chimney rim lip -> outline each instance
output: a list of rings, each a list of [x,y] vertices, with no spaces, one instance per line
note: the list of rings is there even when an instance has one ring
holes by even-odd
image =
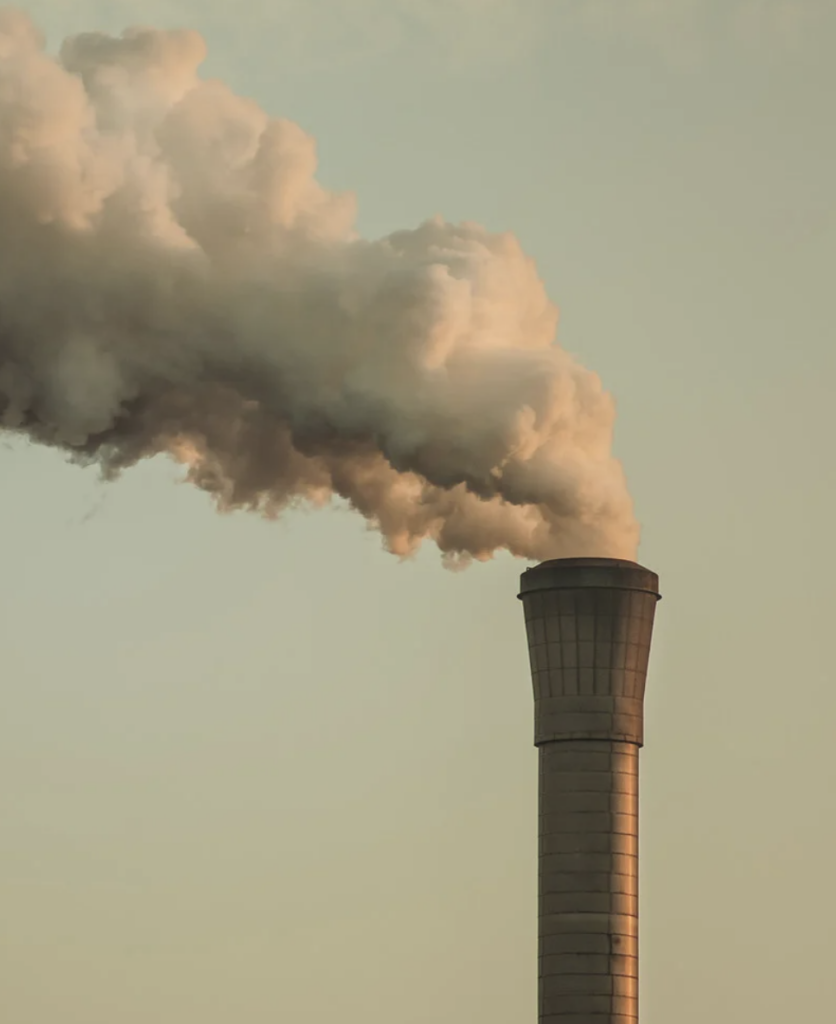
[[[586,556],[546,560],[523,571],[520,581],[521,591],[518,595],[519,600],[536,591],[568,589],[599,589],[622,590],[651,593],[660,601],[658,574],[634,561],[615,558]]]
[[[524,570],[524,573],[532,572],[547,568],[571,568],[576,567],[583,568],[587,567],[592,568],[598,567],[613,568],[638,569],[648,573],[652,571],[635,561],[619,558],[592,556],[577,556],[571,557],[550,559],[541,562]]]

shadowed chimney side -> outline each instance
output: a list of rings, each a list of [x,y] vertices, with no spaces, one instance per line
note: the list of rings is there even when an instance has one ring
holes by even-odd
[[[520,597],[524,605],[535,702],[535,744],[539,749],[539,1021],[543,1024],[635,1024],[638,1020],[638,752],[643,743],[643,699],[655,608],[659,596],[657,575],[633,562],[611,559],[579,558],[548,561],[522,574]]]

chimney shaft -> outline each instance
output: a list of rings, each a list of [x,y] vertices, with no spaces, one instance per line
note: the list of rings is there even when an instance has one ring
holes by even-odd
[[[633,562],[586,558],[548,561],[522,574],[520,597],[524,605],[535,702],[535,743],[539,749],[539,1020],[543,1024],[635,1024],[638,1020],[638,753],[643,741],[643,700],[659,577]]]

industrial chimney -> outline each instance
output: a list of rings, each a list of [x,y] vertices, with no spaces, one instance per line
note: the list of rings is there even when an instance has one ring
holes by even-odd
[[[643,698],[656,602],[659,598],[657,575],[632,561],[598,558],[573,558],[545,562],[523,573],[520,596],[524,606],[535,701],[535,744],[539,749],[539,1024],[635,1024],[638,1020],[638,752],[643,743]]]

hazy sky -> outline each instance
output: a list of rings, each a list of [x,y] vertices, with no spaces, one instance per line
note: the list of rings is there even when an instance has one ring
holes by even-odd
[[[644,529],[640,559],[660,574],[663,592],[648,688],[642,812],[642,1024],[782,1024],[825,1019],[832,1002],[836,758],[831,734],[836,705],[830,662],[836,475],[832,450],[834,355],[830,307],[836,261],[834,97],[836,11],[827,0],[243,0],[236,3],[43,0],[24,5],[57,44],[67,31],[188,24],[208,39],[206,71],[317,136],[324,184],[357,192],[361,229],[371,237],[437,214],[516,232],[561,309],[560,342],[600,375],[618,399],[617,441]],[[515,596],[521,564],[507,558],[451,575],[430,548],[403,565],[344,510],[289,515],[279,523],[219,515],[165,463],[144,466],[109,487],[51,453],[12,444],[1,450],[4,670],[0,701],[0,1012],[7,1024],[504,1024],[536,1018],[536,759],[522,613]]]

